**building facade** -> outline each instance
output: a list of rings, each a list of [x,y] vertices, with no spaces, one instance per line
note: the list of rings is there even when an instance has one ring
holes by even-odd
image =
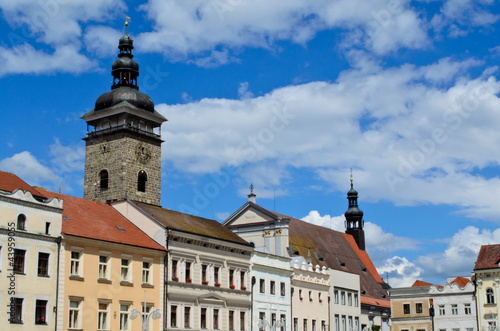
[[[480,249],[472,275],[472,278],[476,285],[475,292],[477,306],[478,330],[492,330],[497,331],[500,326],[499,305],[500,295],[500,268],[499,264],[500,258],[500,245],[484,245]]]
[[[433,331],[433,317],[434,313],[430,306],[432,301],[429,292],[431,284],[424,286],[416,286],[400,288],[395,288],[389,289],[392,318],[392,331]]]
[[[64,282],[58,278],[59,261],[64,262],[64,257],[60,253],[60,242],[63,201],[57,198],[47,199],[45,193],[30,186],[13,174],[0,171],[0,289],[0,311],[2,316],[0,323],[0,330],[42,330],[53,329],[61,322],[63,311],[61,304],[57,299],[60,294],[58,284]]]
[[[331,330],[338,331],[344,330],[361,331],[362,329],[362,325],[360,320],[361,314],[360,289],[360,284],[359,275],[340,271],[332,269],[327,270],[331,278],[330,294],[330,316],[333,316]]]
[[[252,325],[257,327],[262,330],[271,330],[273,326],[284,331],[291,331],[291,280],[292,271],[290,267],[290,258],[255,251],[252,255],[251,274],[255,282],[252,287]]]
[[[168,260],[165,289],[168,304],[165,310],[166,321],[165,330],[236,330],[245,331],[251,328],[251,285],[250,269],[253,246],[231,232],[216,221],[178,212],[152,205],[128,200],[116,200],[111,203],[114,208],[144,231],[150,237],[156,240],[168,250]]]

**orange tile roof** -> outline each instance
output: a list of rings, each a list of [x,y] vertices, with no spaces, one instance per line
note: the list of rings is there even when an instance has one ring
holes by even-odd
[[[0,190],[9,192],[13,192],[17,189],[20,189],[24,191],[28,191],[35,197],[47,198],[42,192],[37,190],[25,182],[20,178],[14,174],[8,172],[0,171]]]
[[[420,280],[416,280],[412,286],[412,287],[429,286],[434,285],[431,283],[425,282]]]
[[[499,243],[494,245],[482,245],[475,265],[474,270],[485,269],[495,268],[499,268],[500,256],[500,247]]]
[[[136,226],[125,218],[111,206],[105,203],[93,201],[47,191],[47,195],[63,199],[63,210],[62,233],[64,234],[93,239],[116,243],[159,250],[166,250],[162,246],[157,243]]]
[[[456,277],[452,282],[451,280],[451,284],[455,283],[462,287],[466,286],[470,281],[468,278],[462,277],[458,276],[460,277]]]

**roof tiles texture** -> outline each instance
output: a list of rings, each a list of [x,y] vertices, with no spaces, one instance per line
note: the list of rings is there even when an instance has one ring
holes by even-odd
[[[0,171],[0,190],[9,192],[13,192],[17,189],[20,189],[24,191],[28,191],[34,196],[43,197],[41,198],[46,198],[46,195],[38,190],[37,190],[25,182],[20,178],[14,174],[8,172]]]
[[[430,286],[434,284],[426,282],[420,280],[416,280],[412,286],[413,287]]]
[[[494,245],[482,245],[475,265],[474,270],[484,269],[497,268],[499,267],[500,257],[500,244]]]
[[[62,229],[63,234],[129,245],[160,250],[166,250],[153,240],[135,225],[129,221],[111,206],[105,203],[93,201],[56,193],[48,192],[46,194],[62,199],[64,204],[63,214]]]
[[[162,223],[165,227],[193,233],[225,240],[249,245],[249,243],[215,220],[212,220],[167,209],[162,208],[158,206],[138,202],[134,202],[138,207],[158,221]]]
[[[451,284],[455,283],[461,287],[463,287],[467,285],[470,281],[468,278],[457,276],[452,282],[451,280]]]
[[[353,237],[344,233],[308,223],[294,218],[290,218],[289,231],[289,242],[303,257],[310,257],[312,265],[325,265],[333,269],[358,274],[360,277],[361,290],[365,292],[361,295],[361,303],[390,308],[390,303],[387,292],[382,286],[383,280],[376,270],[367,253],[359,249]],[[324,261],[319,261],[315,253],[322,257]]]

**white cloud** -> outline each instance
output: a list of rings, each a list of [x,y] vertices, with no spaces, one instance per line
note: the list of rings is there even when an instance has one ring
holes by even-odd
[[[494,1],[490,0],[446,0],[440,9],[440,13],[437,14],[432,18],[431,23],[435,29],[439,31],[444,27],[449,25],[450,27],[448,33],[450,37],[455,37],[467,35],[468,31],[468,27],[487,26],[497,22],[500,17],[500,15],[490,12],[488,6],[494,5]],[[458,26],[460,26],[466,26],[462,29]]]
[[[481,245],[496,244],[500,241],[500,228],[493,231],[483,229],[483,231],[473,226],[468,226],[454,234],[452,238],[448,239],[448,243],[447,247],[443,253],[438,253],[422,256],[418,258],[414,261],[415,264],[425,269],[425,277],[439,277],[443,278],[453,276],[466,276],[472,273]]]
[[[163,128],[162,136],[169,144],[162,156],[177,168],[187,172],[202,173],[216,172],[225,167],[236,167],[240,169],[238,176],[244,176],[245,188],[251,181],[272,197],[275,187],[287,192],[286,183],[294,183],[288,172],[293,168],[313,171],[322,179],[334,187],[345,187],[347,169],[354,168],[356,173],[356,185],[367,200],[375,202],[384,199],[399,205],[432,204],[447,204],[457,206],[468,216],[499,220],[500,208],[495,197],[500,195],[500,178],[486,178],[479,175],[483,167],[498,167],[500,156],[496,148],[500,145],[500,133],[497,129],[500,124],[500,100],[496,95],[500,90],[500,83],[486,74],[474,79],[464,76],[467,69],[480,63],[473,59],[460,62],[445,59],[424,67],[408,66],[382,68],[363,53],[353,54],[354,69],[342,72],[335,83],[317,82],[280,88],[266,95],[242,100],[206,99],[182,105],[158,105],[157,109],[170,120]]]
[[[252,92],[248,90],[249,86],[249,83],[247,82],[242,82],[244,83],[240,83],[240,87],[238,89],[238,95],[240,98],[241,99],[248,99],[253,97],[254,96]]]
[[[15,173],[18,176],[31,185],[37,185],[39,186],[48,183],[55,185],[62,183],[62,179],[58,176],[48,167],[41,164],[28,150],[20,153],[14,154],[11,158],[6,158],[0,161],[0,168],[4,171]]]
[[[77,171],[81,172],[84,168],[85,154],[85,147],[82,145],[77,145],[63,146],[57,138],[54,143],[55,144],[50,145],[50,151],[49,155],[52,157],[51,162],[53,164],[53,168],[57,170],[58,173],[69,173]]]
[[[96,62],[92,61],[80,54],[76,48],[70,45],[61,46],[56,48],[52,55],[43,51],[37,50],[32,46],[28,44],[14,46],[13,48],[5,48],[0,46],[0,76],[11,74],[27,73],[42,74],[51,73],[56,71],[74,73],[80,73],[92,69],[96,67]]]
[[[377,268],[377,270],[382,276],[385,279],[388,274],[389,278],[388,281],[390,286],[394,288],[399,287],[407,287],[411,286],[414,282],[422,276],[423,270],[417,266],[413,263],[408,261],[405,257],[394,256],[386,261],[383,265]]]
[[[301,219],[304,221],[313,224],[321,226],[334,230],[342,232],[346,231],[345,230],[345,224],[344,226],[345,219],[344,215],[338,216],[333,216],[327,215],[321,216],[318,211],[314,210],[309,212],[310,213]]]
[[[216,47],[223,47],[222,54],[226,52],[225,48],[237,49],[241,47],[274,47],[275,41],[288,40],[302,44],[313,38],[318,31],[329,29],[354,32],[355,38],[350,32],[346,39],[355,40],[348,45],[365,46],[379,54],[385,54],[401,47],[420,48],[427,44],[427,37],[424,25],[419,16],[410,6],[410,2],[406,0],[388,3],[382,0],[367,1],[357,0],[345,0],[333,1],[321,0],[313,2],[305,0],[284,1],[274,0],[235,1],[219,0],[173,1],[152,0],[141,7],[154,23],[153,31],[144,33],[139,36],[138,41],[142,48],[155,52],[160,52],[171,58],[210,51],[215,52]]]

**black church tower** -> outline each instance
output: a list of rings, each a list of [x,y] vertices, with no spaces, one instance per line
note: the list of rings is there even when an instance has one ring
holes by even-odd
[[[347,194],[348,204],[348,209],[345,213],[346,223],[345,222],[346,229],[346,233],[353,236],[360,250],[365,250],[365,239],[363,227],[364,227],[363,213],[358,207],[358,193],[353,187],[353,180],[351,176],[351,188]]]

